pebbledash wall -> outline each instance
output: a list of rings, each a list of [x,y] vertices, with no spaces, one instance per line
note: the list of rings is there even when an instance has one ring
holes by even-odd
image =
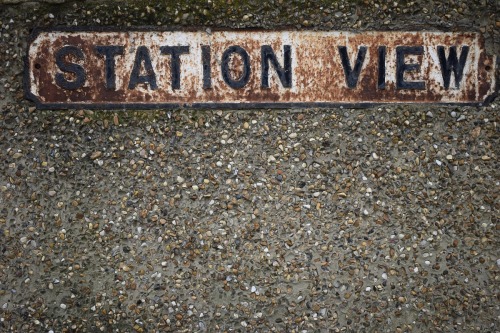
[[[496,1],[234,1],[28,1],[0,0],[0,293],[0,332],[14,332],[484,332],[499,331],[499,243],[498,99],[486,106],[384,105],[357,110],[348,107],[239,110],[235,109],[75,110],[40,110],[24,97],[23,70],[29,35],[35,28],[68,27],[155,27],[217,29],[253,28],[366,32],[389,31],[474,32],[484,36],[487,54],[499,55],[500,25]]]

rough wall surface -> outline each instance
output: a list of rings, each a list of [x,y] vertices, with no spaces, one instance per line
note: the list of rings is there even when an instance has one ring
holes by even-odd
[[[0,244],[0,332],[242,332],[499,332],[499,287],[499,121],[497,101],[484,108],[431,106],[386,106],[370,109],[312,109],[233,111],[186,110],[126,111],[39,111],[23,98],[22,76],[27,37],[33,28],[57,26],[117,26],[140,25],[218,27],[287,27],[329,30],[391,30],[478,31],[484,34],[490,54],[497,54],[500,26],[496,1],[279,1],[171,1],[151,2],[2,0],[0,4]]]

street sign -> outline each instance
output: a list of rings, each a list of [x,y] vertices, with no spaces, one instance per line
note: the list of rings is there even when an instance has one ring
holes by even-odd
[[[433,32],[371,32],[299,31],[229,30],[172,31],[144,28],[126,31],[99,29],[69,29],[35,32],[29,45],[25,71],[25,84],[27,97],[36,102],[38,107],[55,109],[84,108],[120,109],[127,108],[174,108],[179,107],[220,108],[321,107],[342,105],[356,107],[387,103],[432,103],[481,105],[489,102],[498,91],[495,76],[496,57],[486,55],[483,38],[478,33]]]

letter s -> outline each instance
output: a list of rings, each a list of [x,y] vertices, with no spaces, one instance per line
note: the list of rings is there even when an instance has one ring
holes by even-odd
[[[72,73],[75,75],[75,79],[72,81],[68,81],[63,73],[57,73],[55,76],[55,80],[57,85],[64,89],[71,90],[75,90],[81,88],[85,84],[86,76],[84,68],[80,64],[72,63],[67,61],[66,57],[70,54],[76,57],[77,59],[82,60],[84,59],[84,55],[81,49],[75,46],[68,45],[63,47],[56,52],[56,63],[59,68],[62,72],[68,73]]]

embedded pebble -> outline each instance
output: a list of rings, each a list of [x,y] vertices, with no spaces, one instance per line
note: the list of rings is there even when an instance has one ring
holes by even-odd
[[[102,152],[100,151],[95,151],[97,152],[93,152],[90,156],[90,159],[95,160],[100,157],[102,156]]]

